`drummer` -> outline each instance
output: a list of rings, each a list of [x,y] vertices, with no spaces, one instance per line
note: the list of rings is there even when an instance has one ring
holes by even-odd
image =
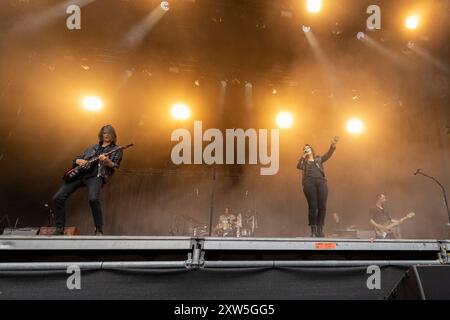
[[[235,231],[236,223],[236,216],[233,214],[231,214],[231,209],[228,207],[226,207],[223,214],[219,216],[219,220],[217,225],[216,225],[214,229],[214,233],[218,236],[222,236],[223,237],[228,236],[232,236]]]

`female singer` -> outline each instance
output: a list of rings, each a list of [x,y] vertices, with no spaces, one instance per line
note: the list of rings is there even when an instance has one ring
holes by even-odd
[[[303,171],[302,183],[303,187],[303,191],[306,197],[308,204],[309,220],[309,224],[311,228],[311,237],[324,237],[323,229],[326,212],[326,204],[328,192],[327,181],[324,171],[323,163],[329,159],[335,151],[337,142],[339,141],[339,137],[335,136],[333,139],[330,147],[327,153],[322,156],[316,156],[312,147],[308,144],[305,145],[303,149],[304,153],[297,164],[297,168]]]

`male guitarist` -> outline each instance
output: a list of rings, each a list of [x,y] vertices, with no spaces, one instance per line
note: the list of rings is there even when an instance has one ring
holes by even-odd
[[[377,238],[379,233],[386,233],[386,236],[383,238],[394,239],[396,238],[396,236],[392,229],[387,231],[386,226],[390,224],[398,221],[393,219],[392,219],[385,207],[385,204],[387,200],[387,196],[381,193],[376,196],[376,202],[375,207],[370,209],[370,223],[374,228],[377,233]]]
[[[116,141],[117,137],[114,128],[110,125],[105,125],[100,130],[98,135],[99,143],[93,145],[86,149],[83,155],[76,157],[72,162],[73,167],[79,166],[83,167],[88,165],[88,160],[96,156],[99,156],[99,161],[93,163],[81,176],[74,180],[69,182],[65,182],[56,193],[53,198],[55,206],[56,229],[53,235],[63,235],[65,223],[65,202],[70,195],[80,187],[86,186],[88,191],[88,197],[95,224],[95,235],[103,235],[102,226],[103,228],[102,212],[100,200],[100,192],[104,184],[109,180],[121,163],[123,153],[122,149],[119,149],[108,156],[103,155],[111,151],[116,148]]]

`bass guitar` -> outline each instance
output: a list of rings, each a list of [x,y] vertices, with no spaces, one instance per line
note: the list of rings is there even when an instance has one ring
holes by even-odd
[[[376,232],[378,238],[380,238],[384,239],[389,233],[393,232],[393,229],[398,226],[406,220],[414,217],[415,215],[415,213],[414,212],[410,212],[404,217],[397,221],[384,226],[383,227],[382,229],[378,228],[375,228],[375,232]]]

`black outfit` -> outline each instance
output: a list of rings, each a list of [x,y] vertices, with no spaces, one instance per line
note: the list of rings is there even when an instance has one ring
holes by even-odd
[[[110,155],[109,154],[109,158],[115,165],[113,168],[103,165],[99,162],[98,166],[93,166],[92,171],[88,172],[85,176],[93,177],[98,175],[98,176],[102,177],[104,183],[107,183],[114,173],[119,167],[122,159],[123,154],[123,150],[120,149]],[[98,144],[92,145],[85,150],[83,154],[78,156],[74,158],[71,165],[75,168],[77,159],[82,159],[87,160],[97,155],[111,151],[117,147],[113,142],[109,146],[103,147]]]
[[[392,222],[392,219],[388,211],[383,207],[382,209],[377,206],[374,207],[373,207],[369,210],[370,218],[376,223],[382,225],[386,225]]]
[[[122,149],[117,151],[108,156],[114,164],[113,168],[103,165],[99,160],[98,164],[93,164],[91,169],[78,179],[69,183],[65,182],[56,193],[53,198],[55,208],[56,228],[64,228],[65,224],[65,202],[70,195],[80,187],[86,186],[88,190],[88,196],[89,202],[93,216],[96,229],[101,230],[103,225],[101,204],[100,201],[100,192],[103,186],[112,176],[117,168],[119,168],[123,153]],[[97,144],[89,147],[84,153],[73,160],[73,167],[77,166],[75,162],[78,159],[82,159],[87,160],[95,156],[111,151],[118,146],[111,144],[105,147],[104,148]]]
[[[369,210],[370,219],[371,219],[376,223],[384,226],[389,224],[392,223],[392,219],[388,211],[383,207],[384,208],[380,208],[377,206],[373,207]],[[390,239],[391,239],[395,238],[395,234],[392,231],[387,234],[385,238]]]
[[[303,171],[303,175],[302,179],[303,189],[305,195],[308,203],[309,217],[309,225],[323,227],[326,214],[326,204],[328,193],[327,179],[326,179],[323,167],[323,163],[329,159],[337,148],[332,144],[327,153],[322,156],[316,156],[312,162],[302,157],[297,164],[297,168]]]

